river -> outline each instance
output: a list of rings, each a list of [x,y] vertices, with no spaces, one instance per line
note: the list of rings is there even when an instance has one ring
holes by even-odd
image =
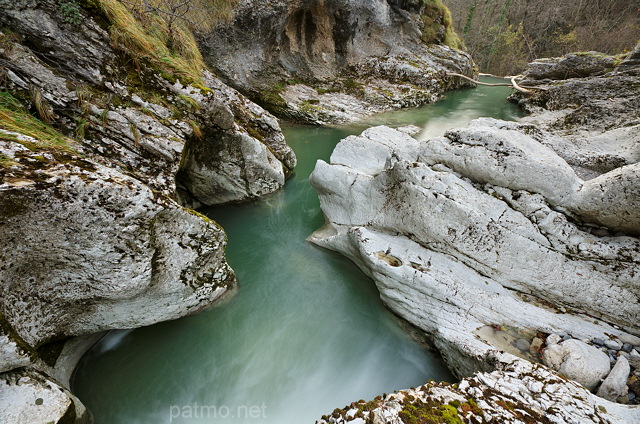
[[[313,127],[289,126],[284,128],[286,139],[299,157],[296,172],[282,191],[251,204],[208,208],[201,211],[222,225],[230,238],[226,255],[239,280],[239,292],[222,304],[193,316],[140,329],[111,332],[87,353],[77,368],[73,383],[73,391],[93,413],[97,424],[225,423],[286,424],[312,423],[323,415],[358,399],[370,399],[382,393],[419,385],[430,379],[452,381],[452,376],[438,355],[425,350],[407,335],[395,318],[381,303],[375,285],[351,262],[339,255],[313,246],[304,240],[324,222],[317,197],[307,180],[318,158],[327,160],[338,141],[348,135],[359,133],[368,126],[382,124],[397,126],[412,124],[424,128],[419,138],[425,139],[442,134],[445,129],[464,125],[476,117],[487,116],[510,120],[519,116],[517,107],[506,102],[507,87],[481,87],[455,91],[436,104],[380,115],[361,124],[341,127]]]

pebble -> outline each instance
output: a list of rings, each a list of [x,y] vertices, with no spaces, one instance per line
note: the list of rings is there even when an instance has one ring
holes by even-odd
[[[629,392],[627,396],[630,401],[636,398],[637,397],[633,392]]]
[[[516,341],[516,347],[520,350],[524,352],[529,351],[530,345],[530,343],[525,339],[519,339],[517,340]]]
[[[562,340],[565,341],[572,339],[573,338],[569,335],[566,335],[562,337]]]
[[[544,340],[540,338],[536,337],[532,340],[529,350],[532,353],[538,353],[542,347],[544,343]]]
[[[629,353],[633,350],[633,346],[631,344],[625,343],[624,343],[622,347],[622,350],[628,353]]]
[[[562,337],[556,334],[552,334],[548,336],[546,340],[547,345],[550,345],[559,343],[562,339]]]
[[[592,340],[593,345],[594,344],[596,344],[600,346],[604,346],[604,340],[599,338],[596,338]]]
[[[618,340],[609,339],[604,341],[604,345],[610,349],[620,350],[622,348],[623,344]]]

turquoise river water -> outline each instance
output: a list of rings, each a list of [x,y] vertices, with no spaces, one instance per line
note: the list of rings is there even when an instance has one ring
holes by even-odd
[[[426,351],[406,334],[394,317],[381,303],[375,285],[351,262],[339,255],[311,245],[304,240],[324,222],[318,199],[308,180],[317,159],[327,160],[338,141],[371,125],[384,124],[391,126],[418,125],[424,129],[419,138],[429,138],[481,116],[512,119],[518,116],[518,108],[505,100],[509,88],[480,87],[450,93],[438,103],[420,108],[384,114],[359,125],[326,128],[293,126],[283,128],[287,139],[298,156],[299,166],[283,190],[260,201],[244,205],[209,208],[201,211],[225,227],[229,240],[227,257],[239,280],[238,293],[220,305],[193,316],[140,329],[111,332],[89,351],[77,368],[73,383],[74,392],[93,413],[97,424],[223,423],[285,424],[312,423],[323,415],[358,399],[370,399],[382,393],[419,385],[430,379],[451,381],[452,376],[438,356]]]

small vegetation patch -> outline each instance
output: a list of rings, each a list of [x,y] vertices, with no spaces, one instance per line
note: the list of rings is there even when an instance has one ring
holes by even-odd
[[[422,30],[423,36],[423,41],[428,44],[445,44],[453,48],[463,48],[463,43],[454,31],[453,23],[451,13],[447,7],[443,4],[441,0],[421,0],[423,5],[421,16],[423,26]]]
[[[73,141],[58,132],[50,126],[29,113],[23,105],[14,97],[8,92],[0,91],[0,129],[12,132],[23,134],[33,138],[37,141],[31,142],[21,140],[16,136],[2,132],[0,132],[0,139],[16,141],[33,151],[41,150],[73,152]],[[8,159],[5,157],[4,161],[0,158],[0,163],[6,163]]]
[[[109,25],[109,31],[114,48],[126,54],[138,66],[143,62],[147,63],[164,78],[174,82],[178,79],[185,84],[202,84],[201,72],[205,66],[193,32],[205,28],[222,19],[228,19],[238,0],[214,0],[210,2],[195,0],[180,1],[160,0],[145,1],[141,0],[126,1],[112,0],[86,0],[87,6],[102,12]]]
[[[448,404],[443,404],[436,402],[424,402],[420,398],[411,403],[407,402],[399,413],[400,418],[404,424],[463,424],[456,407]]]

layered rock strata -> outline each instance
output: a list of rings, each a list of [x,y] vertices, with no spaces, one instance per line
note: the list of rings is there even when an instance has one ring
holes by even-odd
[[[370,128],[358,136],[347,137],[337,145],[328,164],[319,160],[311,177],[328,223],[309,238],[313,243],[344,253],[375,281],[384,302],[397,314],[423,330],[432,340],[454,372],[462,377],[495,369],[495,352],[506,352],[532,361],[544,359],[546,364],[594,390],[610,372],[609,355],[580,341],[609,340],[621,346],[640,342],[640,286],[637,281],[640,262],[640,198],[636,189],[640,183],[638,163],[629,164],[589,179],[583,179],[552,147],[563,142],[555,135],[531,125],[483,118],[472,122],[467,128],[446,131],[445,135],[421,143],[402,132],[385,127]],[[586,404],[595,398],[585,390],[576,408],[569,406],[568,415],[548,422],[581,422],[594,408]],[[529,416],[551,416],[568,405],[559,398],[542,408],[525,397],[520,405],[538,412]],[[376,402],[386,422],[400,422],[401,398],[393,403]],[[639,408],[620,409],[622,415],[606,418],[612,422],[636,422]],[[626,376],[602,387],[600,393],[623,394]],[[540,334],[564,333],[566,340],[541,342]],[[487,393],[478,393],[475,401],[488,401]],[[512,378],[526,385],[525,373]],[[427,389],[428,398],[438,392],[435,388]],[[598,366],[588,363],[600,354]],[[343,414],[329,422],[344,422]],[[448,411],[464,418],[464,412]],[[503,414],[505,408],[490,413]]]

